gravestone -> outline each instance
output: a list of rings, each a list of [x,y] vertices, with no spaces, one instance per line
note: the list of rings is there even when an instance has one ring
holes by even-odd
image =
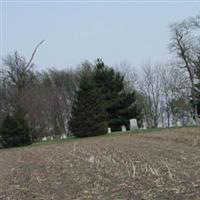
[[[177,126],[180,127],[182,126],[182,123],[179,121],[177,121]]]
[[[62,134],[61,137],[61,139],[66,139],[67,138],[66,134]]]
[[[47,141],[47,137],[45,135],[42,139],[42,141]]]
[[[147,122],[143,122],[143,129],[147,129]]]
[[[109,126],[108,131],[108,133],[111,133],[111,128]]]
[[[126,132],[126,126],[124,124],[122,127],[121,125],[121,130],[122,132]]]
[[[138,129],[137,120],[138,119],[133,119],[135,118],[131,119],[130,120],[130,130]]]
[[[160,128],[163,128],[163,124],[160,122],[158,122],[158,126],[156,127]]]

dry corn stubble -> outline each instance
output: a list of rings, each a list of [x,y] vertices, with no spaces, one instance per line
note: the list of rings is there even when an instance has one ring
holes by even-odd
[[[183,199],[198,200],[200,196],[200,128],[183,128],[181,129],[167,130],[155,133],[135,134],[129,134],[123,133],[119,136],[86,138],[79,140],[70,141],[60,144],[44,145],[26,148],[20,148],[4,150],[0,150],[0,200],[30,200],[37,199],[44,200],[48,199],[56,200],[65,199],[69,200],[76,199],[98,199],[121,199],[148,200]]]

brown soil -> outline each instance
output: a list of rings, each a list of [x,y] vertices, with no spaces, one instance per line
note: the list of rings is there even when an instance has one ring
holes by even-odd
[[[154,133],[128,134],[80,139],[69,141],[59,144],[43,145],[30,147],[0,150],[0,200],[73,200],[77,199],[84,200],[120,200],[124,199],[143,200],[169,200],[173,199],[182,200],[200,200],[200,128],[187,128],[183,129],[166,130]]]

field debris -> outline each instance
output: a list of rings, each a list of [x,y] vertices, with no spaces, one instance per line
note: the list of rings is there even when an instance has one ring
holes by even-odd
[[[25,200],[46,199],[59,200],[63,199],[68,200],[87,200],[105,200],[116,199],[131,200],[168,200],[166,199],[197,200],[200,198],[200,128],[182,128],[152,133],[130,134],[125,133],[116,136],[87,138],[79,140],[68,141],[59,144],[43,145],[33,147],[6,149],[0,150],[0,178],[1,182],[0,191],[0,200]]]

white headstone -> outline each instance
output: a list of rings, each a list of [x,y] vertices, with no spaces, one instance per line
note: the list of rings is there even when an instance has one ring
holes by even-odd
[[[50,138],[52,141],[54,139],[52,135]]]
[[[121,127],[121,131],[124,132],[126,131],[126,126],[124,125],[122,126]]]
[[[182,123],[179,121],[177,121],[177,125],[178,127],[182,126]]]
[[[109,126],[108,131],[108,133],[111,133],[111,128]]]
[[[138,119],[130,119],[130,130],[138,129],[137,120]]]
[[[163,124],[160,122],[158,122],[158,128],[163,128]]]
[[[61,137],[61,139],[66,139],[67,138],[66,134],[62,134]]]
[[[143,129],[147,129],[147,122],[143,122]]]
[[[45,135],[42,139],[42,141],[47,141],[47,137]]]

